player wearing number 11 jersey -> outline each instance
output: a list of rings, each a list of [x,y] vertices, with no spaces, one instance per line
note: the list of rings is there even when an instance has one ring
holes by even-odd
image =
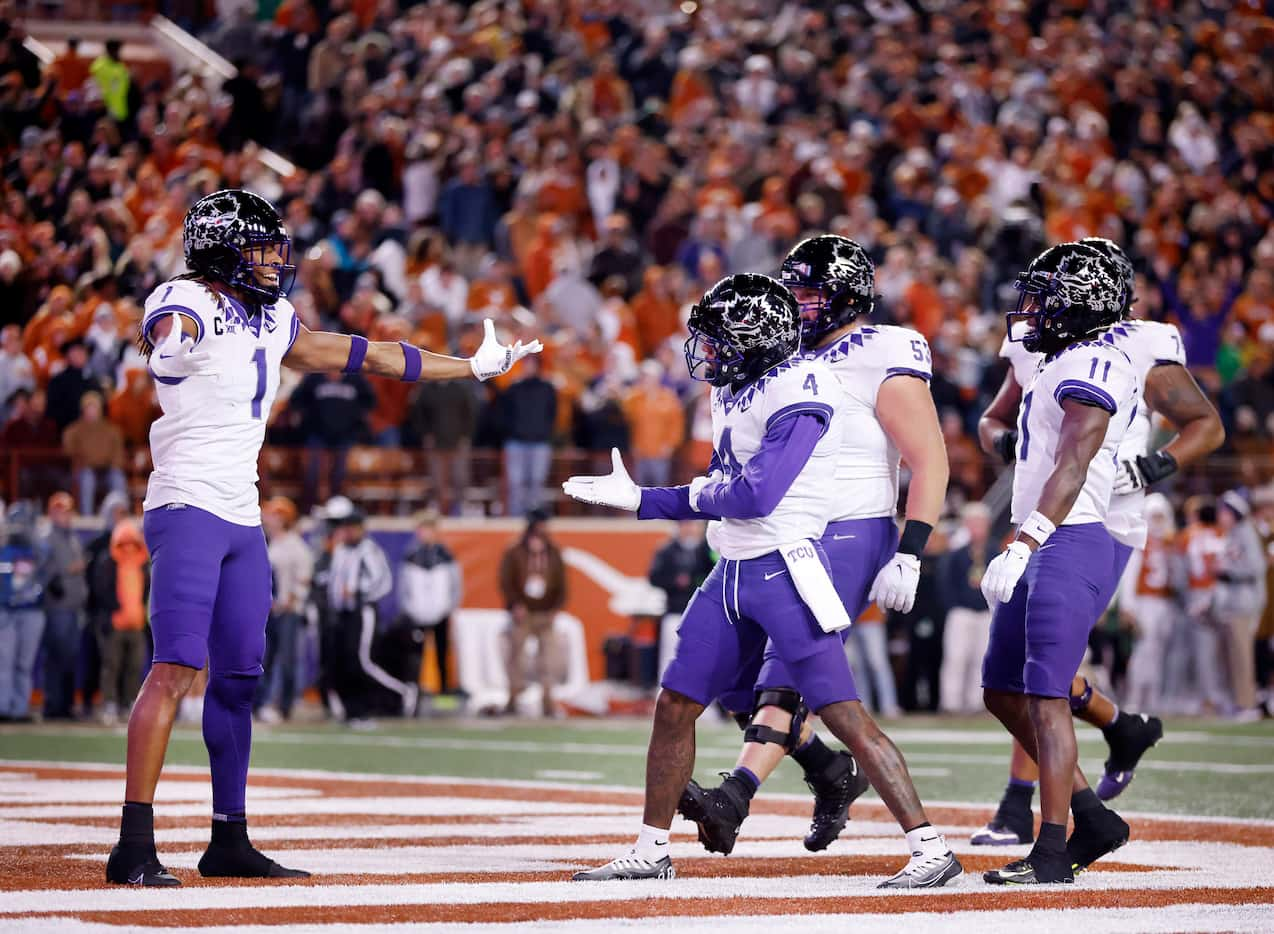
[[[296,878],[309,874],[279,866],[252,847],[246,831],[245,794],[251,739],[251,707],[262,670],[266,621],[271,604],[271,571],[259,514],[256,467],[267,417],[279,385],[281,364],[302,371],[366,373],[409,381],[472,376],[482,380],[504,373],[522,356],[539,351],[539,343],[500,345],[488,320],[486,339],[473,358],[467,360],[426,353],[406,343],[370,342],[361,336],[308,331],[285,297],[296,267],[290,264],[290,237],[271,204],[248,192],[227,189],[204,197],[191,208],[184,221],[184,248],[189,274],[160,286],[147,300],[139,339],[154,378],[163,415],[151,429],[153,467],[144,504],[144,533],[153,563],[150,620],[154,643],[153,665],[129,718],[125,799],[119,841],[107,862],[107,882],[168,887],[181,883],[160,864],[155,849],[152,803],[178,704],[206,662],[210,670],[202,720],[212,779],[212,840],[198,866],[203,876]]]

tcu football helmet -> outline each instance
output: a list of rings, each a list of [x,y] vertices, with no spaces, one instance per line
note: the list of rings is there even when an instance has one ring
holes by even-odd
[[[287,294],[295,277],[296,266],[290,264],[291,240],[279,214],[265,199],[244,190],[226,189],[207,195],[190,208],[184,219],[183,236],[186,264],[192,272],[244,291],[270,304]],[[256,269],[272,269],[278,272],[278,281],[273,285],[257,280]],[[271,247],[276,247],[283,262],[265,262],[266,252]]]
[[[1123,282],[1125,293],[1125,299],[1121,317],[1128,317],[1132,305],[1135,301],[1135,270],[1131,261],[1122,248],[1114,242],[1106,238],[1093,236],[1080,239],[1078,243],[1094,248],[1100,252],[1115,265]]]
[[[818,290],[817,301],[799,303],[803,326],[802,345],[808,349],[816,345],[821,338],[859,316],[870,313],[874,304],[874,264],[863,247],[853,240],[838,235],[820,235],[802,241],[790,251],[781,266],[781,281],[789,289]]]
[[[1010,341],[1020,341],[1028,352],[1055,353],[1074,343],[1091,338],[1121,320],[1124,307],[1124,289],[1122,279],[1114,263],[1093,247],[1077,243],[1062,243],[1046,250],[1033,260],[1027,270],[1019,274],[1014,286],[1020,294],[1016,308],[1006,316]],[[1015,337],[1014,326],[1020,319],[1026,323],[1026,331]]]
[[[691,378],[719,386],[732,386],[736,389],[751,382],[799,350],[801,329],[800,316],[794,296],[777,281],[765,275],[739,274],[724,278],[714,285],[692,309],[688,324],[690,335],[685,344],[685,356]]]

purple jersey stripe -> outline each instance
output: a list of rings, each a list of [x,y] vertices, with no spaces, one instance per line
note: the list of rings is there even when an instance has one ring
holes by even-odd
[[[1060,404],[1065,398],[1072,398],[1078,401],[1099,406],[1113,415],[1118,410],[1114,399],[1104,390],[1079,380],[1063,380],[1056,388],[1054,392],[1055,400]]]
[[[767,435],[778,422],[792,416],[802,414],[810,414],[820,419],[822,427],[819,437],[826,433],[831,421],[833,413],[832,407],[824,403],[809,401],[803,401],[786,406],[774,413],[767,419],[765,429]]]
[[[164,377],[156,374],[148,368],[150,374],[155,381],[165,385],[176,385],[182,383],[187,377]]]
[[[931,380],[932,376],[930,372],[904,367],[892,367],[886,370],[885,379],[888,379],[894,376],[911,376],[919,378],[927,382]]]
[[[175,312],[190,318],[195,322],[197,329],[195,340],[196,345],[203,339],[205,332],[205,325],[198,313],[188,306],[177,304],[166,304],[148,313],[143,321],[142,332],[144,339],[153,344],[150,337],[150,333],[154,326],[163,316],[170,315]]]
[[[284,356],[289,352],[299,335],[300,325],[299,317],[294,313],[291,320],[289,341]]]

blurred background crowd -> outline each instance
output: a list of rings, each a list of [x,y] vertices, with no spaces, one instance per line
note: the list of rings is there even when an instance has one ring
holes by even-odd
[[[19,21],[0,23],[0,151],[5,155],[0,241],[0,398],[5,410],[4,448],[64,452],[29,464],[74,464],[79,506],[144,476],[146,427],[158,412],[133,342],[140,304],[154,285],[182,269],[180,218],[194,198],[221,187],[244,186],[277,203],[288,221],[301,271],[291,297],[307,324],[464,354],[475,346],[482,317],[495,317],[506,333],[544,337],[546,354],[493,386],[406,386],[352,377],[308,377],[282,393],[268,439],[280,448],[268,468],[307,509],[360,473],[402,482],[373,509],[409,511],[428,498],[444,511],[526,512],[558,474],[614,444],[627,450],[647,484],[690,475],[711,443],[703,387],[688,382],[680,351],[687,307],[724,272],[770,271],[802,234],[830,229],[863,242],[878,264],[878,317],[922,330],[935,350],[935,392],[950,450],[953,508],[982,494],[993,473],[972,440],[976,416],[1001,377],[1002,315],[1015,273],[1045,244],[1094,234],[1123,243],[1138,268],[1137,314],[1178,323],[1192,370],[1219,402],[1231,440],[1209,472],[1227,486],[1268,480],[1274,424],[1274,78],[1269,59],[1274,23],[1253,3],[1011,4],[871,2],[433,2],[284,0],[280,3],[159,4],[235,65],[225,81],[130,63],[126,48],[65,44],[45,63],[25,48]]]
[[[999,470],[975,445],[975,421],[1005,373],[997,354],[1014,276],[1043,245],[1096,234],[1122,243],[1138,270],[1135,314],[1178,324],[1191,371],[1219,405],[1229,436],[1222,453],[1168,485],[1177,521],[1186,525],[1185,497],[1235,490],[1253,516],[1274,468],[1274,23],[1258,2],[1132,3],[752,0],[477,0],[285,0],[61,5],[67,15],[131,18],[162,12],[227,60],[229,78],[143,57],[116,42],[62,41],[35,55],[13,0],[0,0],[0,493],[49,505],[90,515],[139,503],[149,465],[146,434],[159,409],[134,341],[142,303],[153,286],[182,270],[181,217],[194,199],[222,187],[247,187],[280,206],[301,268],[291,299],[306,324],[467,355],[487,316],[509,337],[542,337],[546,353],[493,383],[402,384],[350,376],[291,378],[279,396],[262,462],[263,494],[290,496],[300,514],[341,492],[370,513],[524,515],[544,503],[561,514],[584,508],[557,501],[554,482],[621,447],[641,484],[682,481],[706,464],[712,440],[705,387],[688,381],[681,350],[689,304],[726,272],[772,272],[801,235],[828,230],[858,239],[877,262],[877,319],[916,327],[929,339],[952,476],[947,513],[955,551]],[[952,571],[924,614],[863,631],[879,709],[942,704],[940,646],[955,611],[984,612],[968,571]],[[1133,617],[1114,615],[1102,661],[1121,679]],[[1217,694],[1209,707],[1235,711],[1251,704]],[[1190,573],[1173,592],[1185,620]],[[1225,508],[1207,514],[1225,540]],[[56,606],[40,602],[53,634]],[[894,658],[898,683],[882,683]]]

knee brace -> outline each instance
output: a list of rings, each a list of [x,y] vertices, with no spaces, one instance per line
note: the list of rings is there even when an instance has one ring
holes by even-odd
[[[782,746],[786,752],[792,752],[799,743],[802,725],[809,712],[799,692],[786,688],[777,689],[764,689],[758,692],[753,711],[753,720],[758,711],[765,707],[777,707],[791,714],[792,720],[787,732],[783,732],[764,725],[753,723],[745,729],[745,742],[760,743],[772,743]]]
[[[1070,707],[1073,713],[1078,713],[1084,710],[1088,706],[1093,694],[1093,689],[1090,683],[1084,677],[1084,690],[1078,695],[1070,695],[1069,699]]]

